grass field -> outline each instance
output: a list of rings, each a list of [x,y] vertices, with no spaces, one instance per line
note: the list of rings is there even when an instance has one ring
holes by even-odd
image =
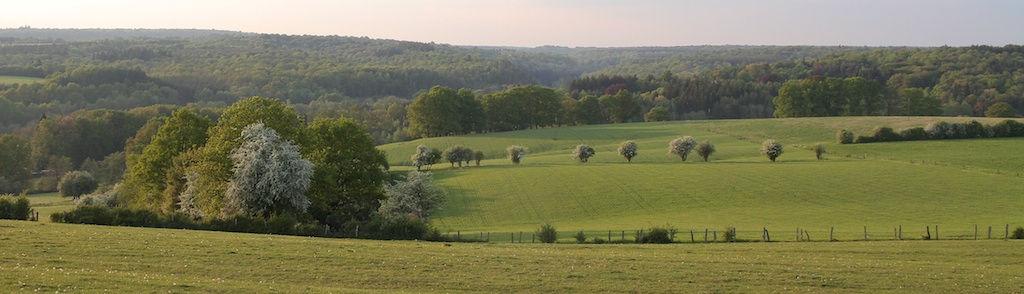
[[[39,220],[43,222],[50,222],[50,215],[55,212],[61,212],[71,210],[74,206],[74,201],[68,197],[61,197],[55,192],[51,193],[35,194],[27,196],[34,210],[39,213]]]
[[[453,169],[446,163],[433,166],[436,180],[449,191],[448,203],[434,219],[434,225],[445,232],[473,234],[492,231],[496,237],[508,239],[509,232],[533,232],[540,224],[551,223],[567,235],[582,230],[601,236],[602,232],[669,226],[685,231],[722,230],[729,225],[738,228],[741,238],[760,239],[761,228],[788,233],[799,227],[824,240],[834,227],[837,239],[863,239],[865,226],[870,239],[894,238],[893,228],[904,227],[904,238],[926,236],[925,227],[939,225],[945,237],[972,238],[976,225],[984,236],[991,225],[997,236],[1003,236],[1005,225],[1017,226],[1024,220],[1024,211],[1015,208],[1024,192],[1021,175],[1024,171],[1024,138],[904,142],[843,145],[833,144],[836,130],[844,127],[863,135],[880,126],[899,128],[923,126],[936,121],[962,121],[970,118],[927,118],[881,117],[875,118],[819,118],[645,123],[555,128],[427,139],[383,146],[395,170],[407,169],[412,148],[422,143],[441,150],[458,143],[490,155],[481,167]],[[707,164],[693,154],[687,163],[666,154],[668,140],[685,135],[713,141],[718,149]],[[786,153],[774,164],[758,154],[760,140],[772,137],[786,144]],[[515,167],[502,158],[504,147],[513,144],[528,146],[533,153]],[[629,165],[616,152],[617,145],[624,140],[637,140],[641,154]],[[586,165],[571,161],[570,150],[580,143],[590,144],[598,153]],[[824,141],[832,154],[818,161],[808,147]],[[979,119],[986,124],[996,123],[998,119]]]
[[[7,291],[79,292],[374,292],[637,292],[675,293],[684,292],[873,292],[877,291],[1014,293],[1024,291],[1024,271],[1019,263],[1022,241],[996,241],[809,242],[647,245],[619,245],[443,243],[333,239],[178,230],[55,224],[0,220],[0,289]]]
[[[12,76],[8,76],[0,75],[0,84],[19,84],[39,82],[44,80],[40,78],[30,77]]]

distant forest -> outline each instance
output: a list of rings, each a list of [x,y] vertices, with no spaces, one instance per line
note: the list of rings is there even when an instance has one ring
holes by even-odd
[[[33,144],[33,169],[42,169],[58,161],[66,169],[74,169],[88,162],[99,162],[108,155],[141,147],[164,118],[177,108],[186,107],[215,120],[226,107],[239,100],[254,96],[282,99],[310,122],[317,117],[345,117],[364,125],[377,145],[419,137],[566,125],[662,120],[858,115],[1019,116],[1024,106],[1024,49],[1021,45],[923,48],[897,47],[729,46],[645,47],[628,48],[506,47],[474,47],[353,37],[272,35],[206,30],[75,30],[21,28],[0,30],[0,133],[11,134]],[[433,128],[422,123],[456,110],[426,103],[426,101],[463,101],[473,121]],[[5,76],[40,78],[38,82],[18,84],[4,81]],[[73,140],[63,145],[77,148],[53,149],[45,140]],[[545,106],[530,113],[522,103]]]

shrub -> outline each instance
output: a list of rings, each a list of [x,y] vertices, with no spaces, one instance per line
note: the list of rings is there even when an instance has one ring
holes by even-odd
[[[608,241],[602,238],[594,238],[592,241],[593,244],[604,244]]]
[[[837,140],[839,144],[850,144],[854,143],[854,133],[851,131],[845,129],[841,129],[836,133]]]
[[[873,136],[875,142],[891,142],[900,141],[900,137],[892,128],[888,127],[880,127],[873,130]]]
[[[581,230],[574,236],[578,244],[582,244],[586,242],[586,237],[585,233]]]
[[[993,137],[1019,137],[1024,136],[1024,123],[1021,123],[1015,120],[1004,120],[992,126]]]
[[[72,197],[77,200],[82,195],[92,193],[98,186],[98,181],[93,177],[91,173],[83,171],[73,171],[65,174],[58,183],[57,187],[60,195],[66,197]]]
[[[7,195],[0,196],[0,219],[28,220],[33,210],[31,209],[30,202],[24,194],[17,197],[9,194]]]
[[[520,164],[521,160],[526,157],[529,151],[528,148],[522,146],[516,145],[510,145],[506,150],[508,154],[508,158],[512,161],[513,164]]]
[[[934,140],[937,139],[944,139],[949,138],[947,134],[949,133],[950,129],[950,124],[946,122],[938,122],[929,125],[925,127],[925,130],[928,134],[929,138]]]
[[[704,140],[696,146],[695,150],[699,156],[701,156],[704,162],[708,162],[709,156],[715,152],[715,148],[714,144],[707,140]]]
[[[1024,239],[1024,227],[1017,227],[1012,233],[1011,238],[1016,239]]]
[[[736,229],[733,227],[727,227],[724,232],[723,236],[723,240],[726,242],[734,242],[736,239]]]
[[[586,163],[590,157],[594,156],[595,152],[593,148],[588,146],[589,145],[581,144],[576,146],[572,153],[572,157],[578,160],[582,163]]]
[[[473,154],[473,160],[475,161],[475,165],[478,166],[479,166],[481,161],[484,159],[485,155],[482,151],[475,151]]]
[[[764,141],[760,150],[761,154],[766,156],[771,160],[769,161],[775,162],[777,157],[783,154],[783,146],[782,144],[770,139]]]
[[[673,241],[671,237],[669,229],[655,227],[645,232],[638,237],[637,243],[654,243],[663,244],[672,243]]]
[[[556,228],[549,224],[544,224],[536,231],[536,235],[539,241],[543,243],[555,243],[557,240],[557,233]]]
[[[638,155],[638,148],[637,144],[633,141],[626,141],[621,143],[618,149],[619,154],[627,159],[627,162],[631,162],[632,158]]]
[[[857,136],[856,140],[855,138],[855,143],[859,144],[864,143],[871,143],[876,142],[875,138],[871,136],[866,136],[860,135],[862,136]]]
[[[899,135],[903,141],[927,140],[930,137],[923,127],[914,127],[916,128],[904,129],[899,131]]]
[[[820,160],[822,159],[822,155],[826,153],[826,148],[824,144],[822,143],[816,143],[813,148],[813,150],[815,153],[817,159]]]

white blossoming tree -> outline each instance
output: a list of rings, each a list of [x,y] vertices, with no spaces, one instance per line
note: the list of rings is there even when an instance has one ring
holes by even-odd
[[[576,146],[572,153],[572,157],[578,160],[583,163],[586,163],[595,153],[594,149],[585,144],[581,144]]]
[[[695,148],[698,143],[693,137],[689,136],[683,136],[685,137],[676,138],[670,142],[668,150],[668,154],[680,156],[681,160],[685,162],[689,153]]]
[[[521,160],[527,156],[529,149],[525,147],[517,145],[510,145],[506,150],[508,154],[508,158],[512,161],[513,164],[520,164]]]
[[[773,162],[775,162],[777,157],[783,154],[783,146],[782,144],[770,139],[764,141],[760,150],[761,154],[766,156]]]
[[[626,141],[621,143],[618,149],[619,154],[627,159],[627,162],[631,162],[632,158],[638,155],[638,148],[637,144],[633,141]]]
[[[434,212],[439,210],[445,199],[445,195],[444,191],[433,184],[431,173],[425,172],[410,171],[406,179],[385,187],[385,199],[381,200],[381,204],[377,212],[382,216],[391,219],[399,219],[405,217],[415,220],[427,221],[428,217]]]
[[[431,150],[425,145],[418,145],[414,153],[411,158],[412,165],[416,167],[417,171],[420,171],[422,166],[428,165],[431,158]]]
[[[259,123],[245,126],[241,133],[242,144],[229,156],[234,163],[233,177],[225,193],[225,200],[229,208],[246,215],[268,217],[276,213],[296,212],[305,213],[311,202],[304,193],[309,189],[314,167],[310,161],[301,157],[299,147],[288,141],[283,141],[276,131]]]

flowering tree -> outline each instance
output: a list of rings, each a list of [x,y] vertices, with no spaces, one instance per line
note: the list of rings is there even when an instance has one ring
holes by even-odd
[[[313,164],[300,156],[299,147],[288,141],[283,141],[276,131],[259,123],[245,126],[241,134],[242,144],[229,156],[234,164],[232,181],[228,183],[225,197],[228,207],[247,215],[269,217],[274,213],[287,212],[305,213],[311,202],[304,193],[309,189],[314,170]]]
[[[428,165],[431,158],[431,151],[426,145],[422,145],[417,146],[415,151],[411,158],[412,165],[416,167],[417,171],[420,171],[422,166]]]
[[[689,136],[685,136],[680,138],[677,138],[670,142],[668,150],[668,154],[680,156],[681,160],[685,162],[688,154],[695,148],[698,143],[693,137]]]
[[[619,154],[627,159],[630,163],[632,158],[638,155],[638,148],[637,144],[633,141],[626,141],[621,143],[618,149]]]
[[[519,164],[523,158],[525,158],[529,151],[528,148],[522,146],[516,145],[510,145],[506,150],[508,154],[508,158],[512,161],[513,164]]]
[[[695,149],[698,155],[702,157],[704,162],[708,161],[709,156],[715,152],[715,148],[714,144],[707,140],[705,140],[697,145]]]
[[[432,175],[428,172],[421,172],[411,171],[405,180],[385,187],[385,199],[381,201],[378,213],[383,216],[390,219],[399,219],[403,217],[408,217],[412,219],[417,219],[425,221],[434,211],[439,210],[445,199],[445,194],[443,190],[435,186],[432,181]]]
[[[572,153],[572,157],[578,160],[583,163],[586,163],[590,157],[592,157],[595,153],[594,149],[585,144],[581,144],[576,146]]]
[[[783,153],[783,146],[782,144],[770,139],[764,141],[760,150],[761,154],[766,156],[773,162],[775,162],[777,157]]]

